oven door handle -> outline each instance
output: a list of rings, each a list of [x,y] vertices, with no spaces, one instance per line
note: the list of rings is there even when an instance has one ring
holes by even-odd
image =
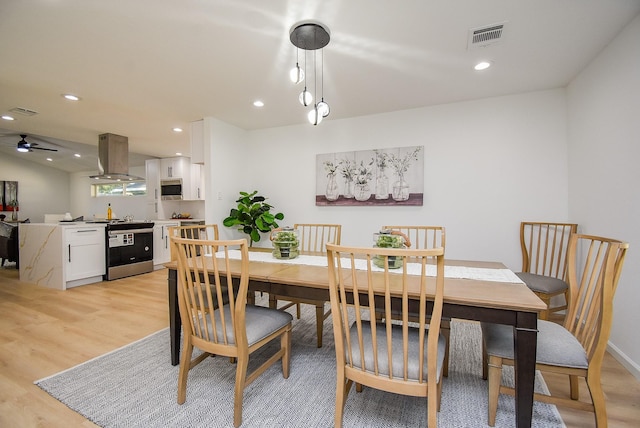
[[[119,234],[138,233],[153,233],[153,229],[129,229],[127,230],[113,230],[109,231],[109,237],[111,237]]]

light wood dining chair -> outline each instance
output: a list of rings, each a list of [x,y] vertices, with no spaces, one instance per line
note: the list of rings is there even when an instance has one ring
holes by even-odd
[[[422,225],[418,226],[402,225],[383,226],[382,229],[402,232],[408,239],[408,247],[415,249],[427,249],[440,247],[445,248],[446,244],[446,240],[445,227],[441,226],[434,226]],[[441,322],[441,332],[444,336],[446,340],[446,346],[444,370],[443,375],[448,378],[449,354],[450,326],[450,318],[444,317]]]
[[[568,252],[568,270],[569,296],[567,312],[563,325],[544,320],[538,320],[536,370],[569,375],[570,398],[538,394],[533,395],[535,400],[594,412],[597,428],[607,427],[605,399],[601,384],[601,370],[611,328],[613,313],[613,299],[628,247],[627,243],[611,239],[574,233],[569,239]],[[489,379],[488,424],[494,427],[500,391],[513,395],[513,389],[500,384],[503,365],[513,365],[513,329],[505,325],[482,323],[483,339],[483,377]],[[591,402],[579,401],[579,377],[584,378],[591,396]]]
[[[179,309],[183,327],[183,342],[179,370],[177,403],[184,404],[187,393],[187,380],[189,371],[210,355],[228,356],[237,363],[234,396],[234,426],[239,427],[242,422],[243,393],[246,387],[269,367],[280,359],[284,378],[289,376],[292,316],[288,313],[260,306],[247,305],[248,277],[248,249],[246,240],[218,240],[188,239],[172,236],[171,241],[176,248],[177,263]],[[248,362],[251,354],[275,339],[280,339],[280,347],[271,357],[250,373],[248,373]],[[230,265],[239,263],[241,267],[240,278],[232,278]],[[229,252],[233,250],[238,250],[242,256],[240,260],[232,259]],[[193,347],[201,349],[204,353],[192,360]]]
[[[403,395],[426,397],[428,424],[431,428],[437,426],[437,414],[440,404],[445,346],[445,339],[440,332],[440,324],[443,307],[444,279],[444,248],[423,250],[380,248],[359,248],[327,244],[329,287],[335,342],[337,370],[335,427],[342,427],[345,404],[353,382],[358,392],[365,386]],[[409,310],[409,293],[419,297],[419,316],[416,324],[411,322]],[[389,269],[389,257],[402,257],[404,263],[401,269]],[[399,310],[401,317],[394,317],[394,322],[376,322],[376,312],[383,311],[387,321]],[[374,257],[384,258],[383,270],[374,266]],[[426,272],[429,264],[436,267],[436,276],[427,276]],[[428,313],[427,297],[433,300],[432,312]],[[436,295],[427,295],[427,289]]]
[[[204,224],[202,225],[174,226],[169,227],[168,230],[169,237],[177,237],[189,239],[219,240],[219,232],[217,224]],[[177,261],[176,247],[172,245],[171,248],[171,261]]]
[[[526,222],[521,222],[520,231],[520,239],[522,254],[522,271],[515,274],[546,304],[548,309],[540,313],[540,318],[544,320],[549,319],[549,315],[566,309],[568,300],[568,285],[566,281],[567,269],[567,249],[570,235],[577,232],[578,225],[573,223]],[[564,304],[552,307],[552,299],[561,294],[564,298]]]
[[[340,244],[341,234],[341,224],[334,224],[299,223],[294,225],[293,228],[298,230],[299,236],[299,249],[301,254],[326,253],[326,243]],[[316,323],[317,345],[318,348],[322,347],[323,331],[323,327],[324,321],[331,313],[330,309],[325,312],[325,301],[286,297],[274,295],[269,295],[270,307],[276,308],[280,299],[289,302],[278,309],[285,310],[295,305],[297,318],[300,319],[300,304],[307,304],[314,305],[316,309]]]

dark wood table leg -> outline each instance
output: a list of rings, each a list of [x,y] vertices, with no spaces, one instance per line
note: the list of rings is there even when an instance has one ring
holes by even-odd
[[[169,320],[171,364],[174,366],[179,364],[180,345],[181,325],[181,321],[179,313],[177,290],[177,271],[173,269],[168,269],[168,291],[169,313]]]
[[[517,313],[517,324],[514,328],[515,387],[516,425],[519,428],[531,428],[535,374],[536,351],[537,345],[537,313]]]

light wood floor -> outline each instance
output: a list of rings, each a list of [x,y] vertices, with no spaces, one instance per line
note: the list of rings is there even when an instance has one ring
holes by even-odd
[[[52,290],[20,282],[18,272],[14,269],[0,268],[0,427],[95,427],[95,425],[57,401],[34,385],[33,381],[46,377],[144,337],[168,325],[166,275],[166,269],[124,279],[78,287],[63,291]],[[640,419],[640,383],[614,359],[608,354],[602,375],[604,391],[607,397],[607,411],[611,427],[637,427]],[[595,426],[592,414],[560,408],[560,412],[567,426],[586,428]],[[567,382],[563,379],[544,375],[551,391],[565,391]],[[582,398],[589,397],[585,386]]]

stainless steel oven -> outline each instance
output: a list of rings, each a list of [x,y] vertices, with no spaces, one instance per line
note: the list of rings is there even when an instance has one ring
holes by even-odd
[[[113,222],[106,225],[106,271],[105,280],[112,280],[153,271],[153,222]]]

